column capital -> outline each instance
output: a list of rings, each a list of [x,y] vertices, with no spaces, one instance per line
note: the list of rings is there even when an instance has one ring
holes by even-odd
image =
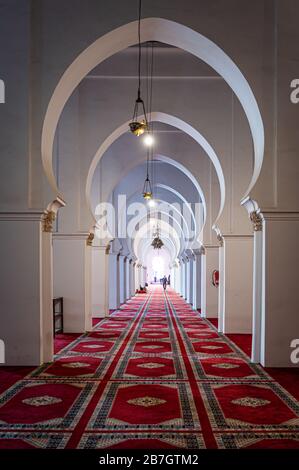
[[[200,248],[194,249],[193,250],[194,255],[197,256],[201,255],[205,255],[205,247],[203,244]]]
[[[86,240],[86,245],[88,246],[92,246],[94,238],[94,233],[90,232],[88,235],[87,239]]]
[[[56,217],[56,215],[54,211],[50,210],[51,211],[46,211],[43,217],[42,222],[42,226],[43,232],[53,232],[53,222],[55,221]]]
[[[223,247],[224,241],[224,240],[223,236],[219,233],[217,235],[217,239],[219,242],[220,247]]]
[[[254,232],[255,231],[262,231],[263,225],[263,218],[261,213],[256,211],[254,211],[250,213],[250,219],[253,225]]]

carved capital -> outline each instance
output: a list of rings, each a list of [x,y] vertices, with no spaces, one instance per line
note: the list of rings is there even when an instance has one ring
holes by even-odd
[[[253,224],[254,231],[262,231],[262,218],[261,214],[255,211],[250,214],[250,219]]]
[[[94,240],[94,235],[93,233],[89,233],[89,234],[86,241],[86,245],[88,246],[92,246],[93,238]]]
[[[55,220],[56,216],[54,211],[49,211],[45,213],[43,218],[42,225],[43,232],[52,232],[53,230],[53,223]]]
[[[201,255],[205,255],[206,254],[205,247],[202,245],[199,250],[199,254]]]
[[[219,242],[221,248],[222,246],[223,248],[223,245],[224,241],[222,236],[221,234],[217,234],[217,238]]]

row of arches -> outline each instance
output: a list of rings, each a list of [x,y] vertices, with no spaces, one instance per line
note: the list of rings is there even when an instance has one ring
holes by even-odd
[[[208,161],[209,171],[215,175],[217,189],[211,198],[211,180],[207,185],[206,178],[197,175],[178,158],[173,159],[173,154],[154,154],[155,164],[162,162],[167,166],[171,166],[184,175],[197,192],[201,213],[191,212],[195,228],[200,227],[193,240],[189,243],[188,225],[183,215],[177,220],[161,208],[144,215],[137,223],[138,228],[132,235],[122,238],[109,234],[98,240],[98,223],[95,216],[95,204],[92,200],[92,186],[96,184],[96,172],[101,175],[101,162],[126,135],[129,121],[121,123],[113,129],[110,122],[115,118],[112,113],[107,125],[102,125],[99,131],[101,143],[94,155],[88,157],[89,164],[85,164],[81,180],[85,181],[85,221],[91,221],[85,227],[94,239],[93,243],[97,252],[96,256],[92,255],[93,276],[97,279],[94,283],[91,308],[106,314],[124,301],[141,285],[148,282],[146,261],[154,226],[159,224],[164,247],[169,256],[169,266],[172,272],[172,282],[177,291],[197,308],[210,309],[209,301],[219,310],[212,309],[211,315],[217,316],[221,307],[215,299],[216,293],[212,293],[213,299],[207,301],[207,263],[204,259],[210,245],[214,265],[219,257],[216,236],[222,241],[223,230],[221,222],[225,205],[232,196],[228,190],[227,170],[223,166],[222,160],[206,137],[194,125],[178,116],[161,111],[150,112],[149,120],[178,130],[198,147]],[[185,50],[209,64],[226,82],[239,101],[247,118],[253,142],[253,158],[251,170],[247,177],[247,186],[243,187],[242,194],[248,195],[258,176],[262,162],[264,141],[263,126],[256,100],[245,78],[235,64],[218,46],[194,31],[181,25],[163,19],[147,18],[142,21],[143,41],[159,41]],[[48,207],[50,211],[59,206],[56,202],[64,199],[57,186],[53,168],[53,149],[55,133],[65,104],[82,79],[105,59],[136,43],[136,23],[132,22],[100,38],[82,53],[77,58],[65,72],[52,95],[45,117],[42,136],[42,157],[44,169],[54,193],[58,195]],[[188,200],[175,184],[166,184],[162,178],[154,188],[162,194],[161,198],[166,205],[170,197],[162,193],[172,193],[172,202]],[[126,181],[126,170],[117,171],[117,179],[110,177],[110,187],[106,187],[106,199],[101,188],[101,203],[115,200],[115,189]],[[128,200],[138,202],[141,190],[137,188]],[[134,172],[137,162],[128,161],[130,169]],[[246,292],[252,292],[252,286],[245,285]],[[251,329],[251,321],[246,324],[245,330]],[[129,225],[128,215],[125,215],[125,226]],[[163,215],[168,215],[168,222],[163,221]],[[107,254],[113,261],[105,260]],[[246,283],[251,282],[247,275]],[[117,213],[118,219],[123,213]],[[225,270],[221,273],[224,279]],[[198,256],[204,260],[196,260]],[[240,201],[234,201],[235,206]],[[109,293],[114,289],[114,295]]]
[[[160,224],[172,285],[195,308],[201,308],[202,315],[218,317],[220,332],[243,332],[253,325],[254,361],[265,363],[272,362],[270,339],[271,322],[266,322],[266,275],[269,269],[265,261],[269,243],[264,229],[268,215],[261,212],[258,202],[252,195],[261,172],[264,154],[264,128],[260,110],[249,81],[227,53],[215,43],[189,27],[167,19],[150,17],[141,20],[142,42],[155,41],[158,49],[180,50],[208,66],[203,73],[189,77],[175,76],[182,95],[174,96],[175,85],[169,86],[173,77],[155,77],[157,101],[148,119],[156,125],[158,142],[153,155],[153,167],[159,168],[154,187],[157,207],[146,211],[133,227],[133,236],[126,236],[131,216],[124,208],[114,214],[124,216],[125,236],[119,235],[116,222],[116,233],[98,238],[97,208],[99,204],[110,204],[114,207],[119,194],[125,195],[130,204],[139,204],[145,157],[140,144],[127,133],[134,77],[119,73],[114,85],[114,75],[105,75],[102,67],[137,43],[137,23],[133,21],[103,35],[86,48],[72,52],[74,59],[63,73],[50,98],[43,121],[41,136],[42,184],[33,184],[33,175],[40,174],[40,166],[32,159],[30,170],[30,196],[40,204],[38,211],[25,215],[37,230],[40,240],[36,245],[40,274],[38,286],[38,314],[40,326],[38,344],[25,360],[29,363],[52,360],[52,296],[66,297],[66,331],[81,332],[91,329],[92,315],[106,315],[133,294],[137,286],[147,281],[148,257],[154,225]],[[217,268],[220,273],[220,289],[211,288],[211,271]],[[7,353],[12,363],[20,361],[23,354],[12,351]],[[186,206],[186,213],[177,207]],[[280,360],[277,353],[275,363]]]

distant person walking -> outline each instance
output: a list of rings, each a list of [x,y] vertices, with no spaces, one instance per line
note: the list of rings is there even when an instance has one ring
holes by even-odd
[[[163,287],[163,289],[166,290],[167,284],[168,280],[167,282],[167,278],[165,274],[162,281]]]

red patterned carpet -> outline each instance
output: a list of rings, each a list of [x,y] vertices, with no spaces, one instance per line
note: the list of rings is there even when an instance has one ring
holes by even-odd
[[[247,355],[230,339],[218,333],[213,324],[201,318],[199,313],[192,310],[177,294],[170,290],[165,295],[160,286],[152,289],[148,295],[138,295],[111,315],[96,325],[91,333],[71,338],[71,343],[63,335],[58,345],[54,363],[44,365],[35,370],[29,369],[22,375],[15,372],[0,396],[0,448],[101,448],[120,449],[143,448],[149,449],[256,448],[299,448],[299,402],[261,367],[250,363]],[[2,370],[1,374],[11,374]]]

